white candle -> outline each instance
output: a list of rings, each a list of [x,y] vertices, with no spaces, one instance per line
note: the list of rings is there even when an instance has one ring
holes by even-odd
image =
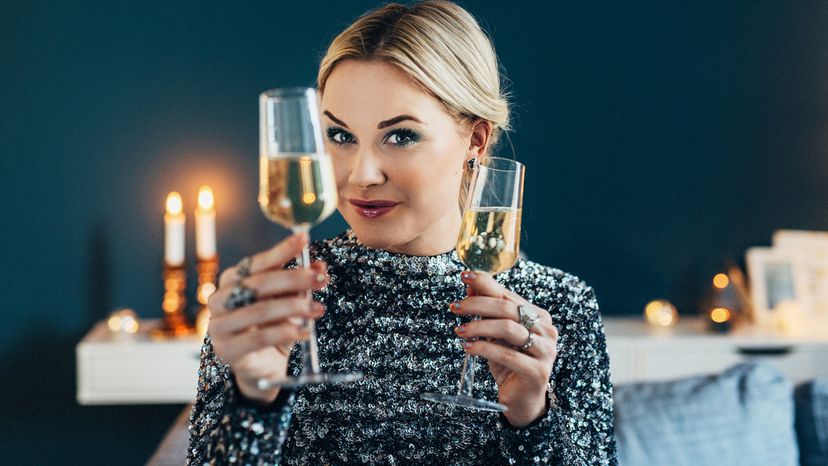
[[[164,217],[165,225],[165,248],[164,259],[166,264],[170,266],[180,266],[184,264],[185,256],[185,229],[186,217],[183,212],[183,208],[181,196],[176,192],[172,192],[167,196],[166,205],[166,212]]]
[[[198,259],[213,259],[216,255],[216,214],[214,204],[214,198],[212,189],[208,186],[203,186],[199,189],[198,198],[198,206],[195,212],[196,232],[196,251]]]

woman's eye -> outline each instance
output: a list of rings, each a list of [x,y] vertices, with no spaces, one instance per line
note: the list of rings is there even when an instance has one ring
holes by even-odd
[[[401,147],[412,145],[420,140],[420,136],[417,132],[407,129],[399,129],[391,132],[386,136],[386,142]]]
[[[336,145],[342,145],[355,142],[353,136],[346,131],[340,128],[335,128],[331,127],[327,131],[328,140],[332,143]]]

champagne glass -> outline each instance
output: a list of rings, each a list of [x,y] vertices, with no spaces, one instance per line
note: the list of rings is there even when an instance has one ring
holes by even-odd
[[[260,177],[258,202],[265,216],[272,221],[295,232],[309,232],[311,227],[323,221],[335,211],[337,203],[337,189],[332,164],[329,155],[324,152],[316,90],[312,88],[283,88],[270,90],[260,94],[260,162],[259,173]],[[321,373],[319,367],[314,319],[307,319],[303,322],[310,334],[309,340],[301,342],[302,360],[302,372],[300,376],[276,380],[260,379],[257,386],[262,390],[276,386],[295,387],[309,384],[349,382],[361,378],[360,373]],[[296,259],[297,267],[307,269],[310,265],[309,246],[306,242],[301,253]],[[311,300],[311,292],[306,292],[306,299]]]
[[[457,242],[456,250],[461,261],[470,269],[478,273],[495,274],[509,269],[517,262],[519,250],[523,184],[525,168],[522,164],[510,159],[491,157],[478,166],[472,176],[464,208],[461,228]],[[457,394],[423,393],[421,399],[475,409],[500,412],[507,411],[507,407],[499,403],[475,398],[473,394],[473,386],[477,363],[477,357],[466,353]],[[481,319],[476,315],[475,320]]]

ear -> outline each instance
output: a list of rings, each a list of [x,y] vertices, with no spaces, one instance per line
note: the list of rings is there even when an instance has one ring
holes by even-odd
[[[484,119],[476,119],[471,124],[470,142],[467,152],[466,160],[472,157],[477,157],[479,158],[486,154],[493,130],[492,122]]]

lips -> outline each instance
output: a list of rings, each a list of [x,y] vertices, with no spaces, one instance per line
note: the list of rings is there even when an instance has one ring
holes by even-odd
[[[373,200],[357,199],[348,199],[349,203],[354,207],[355,212],[365,218],[376,218],[385,214],[392,210],[399,202],[388,200],[377,199]]]

